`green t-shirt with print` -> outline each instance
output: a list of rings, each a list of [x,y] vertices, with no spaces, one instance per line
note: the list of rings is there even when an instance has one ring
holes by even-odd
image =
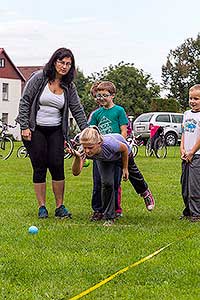
[[[100,130],[101,134],[116,133],[121,133],[121,131],[120,127],[123,125],[127,125],[128,123],[128,119],[125,112],[124,108],[118,105],[115,105],[111,108],[107,109],[103,107],[101,107],[92,113],[91,120],[90,119],[89,125],[94,125],[98,126],[99,130]]]

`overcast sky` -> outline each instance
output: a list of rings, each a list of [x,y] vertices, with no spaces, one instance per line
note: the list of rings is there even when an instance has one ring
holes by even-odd
[[[85,75],[100,71],[105,67],[117,64],[121,61],[128,63],[134,63],[136,67],[151,75],[156,82],[161,82],[161,67],[165,62],[170,49],[174,49],[190,37],[195,38],[200,30],[200,0],[130,0],[75,0],[71,1],[63,0],[56,1],[46,0],[7,0],[1,2],[0,11],[0,47],[4,48],[16,66],[35,65],[44,65],[56,49],[60,47],[67,47],[71,49],[75,56],[76,63]]]

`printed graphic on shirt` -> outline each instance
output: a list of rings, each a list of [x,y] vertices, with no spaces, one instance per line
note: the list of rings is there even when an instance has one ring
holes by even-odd
[[[195,130],[199,125],[196,120],[192,119],[187,119],[184,124],[184,132],[194,133]]]
[[[101,134],[105,135],[104,134],[112,133],[113,132],[111,124],[112,124],[112,121],[110,120],[104,116],[101,120],[98,125],[98,127],[101,133]]]

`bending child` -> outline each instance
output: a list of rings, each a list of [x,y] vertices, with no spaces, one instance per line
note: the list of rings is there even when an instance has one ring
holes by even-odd
[[[80,135],[80,143],[82,144],[85,154],[88,159],[96,160],[101,179],[101,193],[103,205],[104,217],[105,221],[104,226],[110,226],[114,223],[115,213],[115,204],[114,181],[114,176],[115,166],[118,165],[122,168],[122,176],[125,181],[129,179],[136,192],[143,197],[148,210],[151,211],[155,206],[153,197],[143,176],[135,164],[130,147],[122,135],[118,134],[111,134],[101,135],[99,129],[95,126],[84,129]],[[83,161],[79,152],[72,150],[75,157],[72,166],[72,173],[76,176],[80,174],[83,166]]]

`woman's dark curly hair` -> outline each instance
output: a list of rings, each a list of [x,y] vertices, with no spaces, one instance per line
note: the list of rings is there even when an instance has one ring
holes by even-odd
[[[56,75],[55,63],[58,59],[61,60],[66,57],[71,58],[72,64],[70,69],[68,73],[62,77],[62,81],[61,82],[66,85],[68,85],[74,80],[75,72],[75,60],[73,54],[71,50],[66,48],[58,48],[53,54],[48,62],[44,67],[44,72],[47,77],[50,80],[48,81],[52,81],[55,79]]]

